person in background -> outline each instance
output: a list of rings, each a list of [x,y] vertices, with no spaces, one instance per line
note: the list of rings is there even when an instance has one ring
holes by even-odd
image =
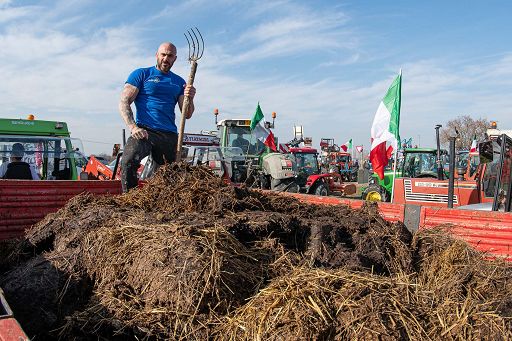
[[[22,161],[25,151],[24,146],[20,143],[15,143],[12,145],[12,149],[9,163],[5,163],[0,166],[0,178],[5,179],[35,180],[39,180],[39,177],[33,166],[26,162]]]
[[[238,133],[237,136],[237,138],[233,140],[232,146],[241,148],[244,154],[247,154],[249,149],[250,144],[248,140],[244,138],[242,133]]]
[[[151,154],[153,161],[159,165],[175,162],[178,136],[175,120],[175,107],[177,103],[182,111],[185,96],[189,97],[190,101],[188,112],[183,114],[187,119],[191,118],[194,111],[194,98],[196,91],[194,87],[186,84],[185,79],[170,71],[177,57],[177,49],[171,42],[165,42],[160,45],[156,53],[156,66],[137,69],[130,74],[124,86],[119,104],[120,114],[131,133],[124,148],[121,165],[121,182],[124,193],[138,185],[137,171],[143,158]],[[135,120],[131,107],[131,103],[135,103],[136,111]]]

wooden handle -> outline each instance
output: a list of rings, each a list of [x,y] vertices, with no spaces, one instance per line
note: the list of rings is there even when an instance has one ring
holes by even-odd
[[[180,124],[178,137],[178,141],[176,155],[176,162],[181,161],[181,155],[183,142],[183,138],[185,126],[186,117],[188,113],[190,102],[190,96],[185,96],[182,108],[182,112]],[[197,68],[197,62],[192,60],[191,65],[191,69],[188,80],[187,85],[193,85]]]

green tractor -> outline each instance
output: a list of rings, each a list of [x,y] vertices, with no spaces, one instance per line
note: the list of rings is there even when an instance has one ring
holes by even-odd
[[[218,112],[215,113],[221,154],[224,151],[236,149],[240,151],[243,156],[243,162],[230,162],[224,158],[223,162],[237,168],[227,171],[232,174],[238,174],[237,178],[231,180],[236,183],[244,183],[251,187],[277,191],[298,192],[299,188],[296,181],[296,174],[293,161],[289,155],[273,152],[260,141],[256,138],[250,128],[251,120],[247,119],[225,119],[217,121]],[[265,122],[266,128],[274,128],[273,122]],[[275,119],[275,113],[271,116]]]
[[[83,149],[81,141],[70,137],[70,134],[66,122],[35,120],[32,114],[26,119],[14,119],[0,118],[0,165],[4,163],[8,163],[14,143],[20,143],[23,145],[24,153],[22,161],[26,162],[34,167],[38,176],[42,180],[75,180],[79,178],[82,166],[87,165],[87,159],[81,152]]]
[[[401,151],[397,164],[396,177],[425,178],[447,178],[448,174],[445,166],[448,161],[448,152],[445,150],[440,150],[442,173],[438,173],[438,167],[437,156],[438,150],[434,148],[406,148]],[[362,199],[370,201],[391,201],[391,195],[394,178],[394,172],[392,168],[392,162],[391,160],[384,172],[384,179],[379,179],[378,175],[374,173],[369,181],[369,185],[362,191]]]

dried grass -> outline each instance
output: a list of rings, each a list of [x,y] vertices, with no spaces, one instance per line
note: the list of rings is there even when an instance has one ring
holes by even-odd
[[[307,205],[294,199],[226,185],[205,168],[177,164],[165,167],[144,187],[116,197],[77,196],[58,212],[50,215],[29,231],[24,242],[17,245],[4,263],[11,270],[0,277],[0,282],[22,325],[32,337],[61,339],[234,340],[505,340],[511,338],[512,299],[511,268],[509,264],[489,260],[463,242],[453,239],[442,229],[418,233],[413,237],[402,224],[385,222],[373,204],[356,211],[342,205],[334,207]]]

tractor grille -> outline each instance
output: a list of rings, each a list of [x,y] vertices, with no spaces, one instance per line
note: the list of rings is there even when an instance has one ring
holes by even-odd
[[[408,179],[404,179],[404,186],[405,196],[406,202],[410,201],[415,202],[429,202],[448,203],[448,195],[446,194],[417,193],[413,192],[412,185],[412,180]],[[454,205],[458,205],[458,196],[454,194],[453,197],[453,201]]]

